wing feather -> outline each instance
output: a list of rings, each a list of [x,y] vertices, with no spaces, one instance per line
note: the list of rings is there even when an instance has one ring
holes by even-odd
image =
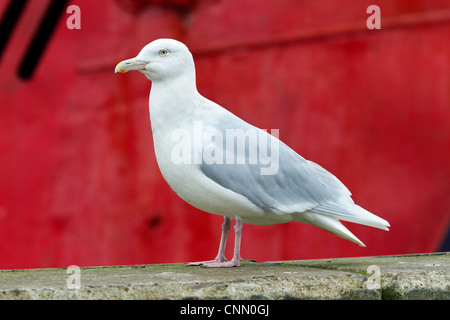
[[[227,130],[243,129],[247,133],[254,130],[257,134],[248,134],[249,137],[257,137],[258,158],[256,163],[252,163],[251,156],[253,150],[249,150],[253,143],[246,143],[246,148],[239,148],[235,140],[232,148],[228,145],[232,142],[227,140],[223,142],[211,141],[203,144],[203,149],[209,143],[215,143],[215,147],[222,148],[223,161],[212,163],[201,162],[200,168],[205,175],[222,186],[244,196],[257,206],[277,214],[282,214],[306,211],[322,204],[324,205],[330,202],[337,202],[344,197],[350,199],[350,192],[336,177],[317,164],[303,158],[282,142],[275,137],[233,116],[233,118],[223,117],[210,127],[221,132],[222,137],[229,137]],[[262,170],[270,165],[277,166],[278,170],[273,174],[263,175]],[[228,153],[233,153],[233,157],[227,159],[245,159],[245,163],[226,163]],[[261,151],[267,146],[267,152]],[[274,146],[278,149],[274,151]]]

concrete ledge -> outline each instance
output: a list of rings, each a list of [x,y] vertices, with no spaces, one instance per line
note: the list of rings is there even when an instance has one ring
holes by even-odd
[[[364,299],[368,300],[393,299],[450,299],[450,253],[427,254],[315,260],[272,262],[259,263],[245,260],[241,268],[211,269],[199,267],[188,267],[181,264],[169,264],[105,267],[85,267],[80,269],[78,274],[68,274],[64,268],[54,269],[11,270],[0,271],[0,299],[236,299],[254,300],[271,299]],[[79,283],[79,288],[69,289]],[[79,276],[79,282],[74,278]]]

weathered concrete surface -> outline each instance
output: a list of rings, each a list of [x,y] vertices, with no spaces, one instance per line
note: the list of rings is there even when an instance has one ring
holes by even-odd
[[[80,268],[80,289],[68,289],[67,280],[70,275],[64,269],[0,270],[0,299],[450,299],[450,253],[437,253],[433,254],[351,258],[322,260],[290,261],[259,263],[244,260],[242,268],[212,269],[197,267],[188,267],[181,264],[173,264]]]

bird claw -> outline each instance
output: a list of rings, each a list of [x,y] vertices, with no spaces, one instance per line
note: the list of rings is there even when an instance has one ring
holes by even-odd
[[[195,262],[185,263],[186,266],[198,266],[210,268],[231,267],[236,267],[240,266],[240,261],[241,259],[236,260],[226,261],[220,259],[216,259],[214,260],[199,262]]]
[[[211,268],[215,268],[232,267],[239,267],[240,265],[240,261],[238,260],[236,261],[232,260],[230,261],[220,262],[216,262],[204,265],[201,265],[204,267]]]
[[[189,262],[184,264],[187,266],[206,266],[210,264],[219,263],[223,262],[223,259],[222,261],[217,259],[213,260],[206,261],[194,262]]]

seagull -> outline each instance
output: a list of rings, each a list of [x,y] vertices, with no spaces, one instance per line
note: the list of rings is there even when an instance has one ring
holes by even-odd
[[[171,39],[157,39],[144,47],[136,57],[119,62],[114,73],[140,71],[152,82],[149,99],[149,111],[156,158],[161,173],[174,192],[189,204],[205,212],[223,216],[222,233],[217,257],[213,260],[187,263],[206,267],[239,267],[241,261],[240,248],[243,223],[265,225],[298,222],[313,225],[364,247],[366,246],[339,221],[341,220],[386,230],[390,227],[388,222],[355,204],[348,189],[332,174],[314,162],[305,159],[277,138],[277,130],[272,130],[271,134],[248,123],[214,102],[202,96],[197,89],[194,59],[187,46],[181,42]],[[225,246],[231,226],[231,219],[235,220],[235,246],[232,260],[225,259]]]

